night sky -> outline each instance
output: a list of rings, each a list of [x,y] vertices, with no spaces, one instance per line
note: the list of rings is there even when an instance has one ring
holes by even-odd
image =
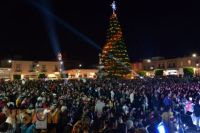
[[[199,4],[192,1],[185,0],[179,1],[170,1],[130,0],[116,0],[118,17],[121,25],[126,45],[128,49],[129,55],[132,62],[137,61],[144,58],[148,58],[154,56],[163,56],[167,58],[184,56],[189,55],[193,52],[200,53],[200,11]],[[41,0],[1,0],[0,5],[0,54],[1,58],[9,58],[19,54],[25,59],[43,60],[48,59],[56,59],[52,45],[48,35],[47,22],[45,19],[44,14],[33,5],[30,1],[34,1],[41,4]],[[106,34],[109,22],[109,18],[112,13],[112,10],[110,6],[113,0],[46,0],[53,14],[69,24],[73,27],[96,43],[99,47],[103,47],[106,38]],[[94,64],[98,62],[98,55],[100,50],[86,42],[59,23],[55,21],[53,23],[60,47],[65,59],[68,60],[79,60],[88,64]]]

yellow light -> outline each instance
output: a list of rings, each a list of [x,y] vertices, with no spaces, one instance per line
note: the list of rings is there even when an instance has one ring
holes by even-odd
[[[56,77],[56,75],[54,74],[49,74],[48,77],[51,78]]]
[[[56,75],[57,75],[61,74],[58,72],[53,73]]]

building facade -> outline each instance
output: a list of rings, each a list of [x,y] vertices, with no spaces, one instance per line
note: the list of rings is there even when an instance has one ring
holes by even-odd
[[[9,61],[2,61],[1,64],[2,66],[6,66],[6,68],[1,68],[3,74],[0,73],[0,77],[3,78],[8,78],[12,80],[13,79],[17,77],[21,79],[38,79],[39,75],[42,74],[49,78],[56,79],[60,77],[60,66],[59,62],[55,61],[25,61],[11,60],[13,61],[7,60]]]
[[[0,68],[0,79],[3,79],[8,80],[12,77],[11,68]]]
[[[73,69],[69,70],[66,70],[65,72],[68,76],[69,79],[86,78],[90,78],[94,79],[97,78],[98,69]]]
[[[60,63],[57,61],[29,61],[11,60],[4,60],[0,62],[1,67],[0,68],[0,79],[12,80],[15,79],[30,79],[30,80],[39,78],[41,74],[47,78],[50,79],[60,79],[61,77],[61,67]],[[69,78],[67,79],[86,78],[95,78],[97,77],[98,69],[86,69],[80,68],[83,66],[79,66],[82,64],[78,64],[80,65],[76,67],[79,69],[74,69],[64,70],[62,73],[67,75],[66,78]],[[63,77],[62,75],[62,78],[64,78],[66,77],[65,76]]]
[[[174,70],[177,70],[178,74],[183,74],[183,68],[190,67],[194,69],[195,74],[199,75],[200,73],[200,68],[199,70],[200,64],[200,56],[190,56],[188,57],[175,58],[169,59],[165,59],[161,57],[159,57],[148,59],[143,60],[141,63],[133,63],[133,70],[137,72],[139,71],[143,71],[143,70],[151,72],[157,69],[162,69],[166,71],[172,72],[173,74]],[[134,67],[136,66],[141,66],[139,67]]]

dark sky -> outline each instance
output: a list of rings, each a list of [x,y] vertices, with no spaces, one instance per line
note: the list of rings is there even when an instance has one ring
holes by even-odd
[[[193,52],[200,52],[200,9],[198,3],[191,3],[195,1],[184,0],[180,1],[170,1],[130,0],[119,0],[116,1],[118,8],[117,12],[129,54],[131,61],[136,61],[140,59],[155,56],[173,57],[189,55]],[[1,18],[0,23],[0,54],[1,58],[6,57],[11,57],[15,55],[21,55],[26,59],[55,59],[55,55],[49,38],[44,15],[29,2],[34,1],[38,2],[43,0],[0,0],[0,14]],[[109,18],[112,12],[110,5],[113,0],[45,0],[49,3],[54,14],[91,39],[101,47],[103,46],[106,38],[106,33],[109,21]],[[72,60],[79,60],[89,64],[97,63],[99,50],[80,38],[62,25],[55,21],[54,22],[55,30],[61,50],[64,55],[65,59]]]

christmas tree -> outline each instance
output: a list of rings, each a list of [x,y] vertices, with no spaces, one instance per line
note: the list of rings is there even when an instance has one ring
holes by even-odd
[[[109,27],[107,35],[107,38],[105,46],[104,46],[100,60],[101,60],[103,67],[104,65],[103,69],[108,75],[116,77],[124,77],[131,73],[131,66],[130,64],[128,55],[122,34],[121,28],[116,14],[115,12],[116,10],[116,6],[115,1],[112,3],[113,13],[110,18]]]

